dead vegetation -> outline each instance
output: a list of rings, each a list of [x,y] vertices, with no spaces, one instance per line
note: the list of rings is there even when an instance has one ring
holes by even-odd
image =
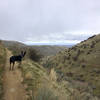
[[[61,51],[57,54],[55,56],[47,57],[45,57],[42,61],[40,66],[35,60],[30,60],[28,56],[27,55],[27,59],[24,59],[24,60],[21,67],[22,74],[24,79],[23,78],[22,82],[27,92],[27,99],[30,100],[99,100],[100,96],[100,73],[99,75],[100,69],[100,60],[99,62],[100,56],[100,35],[96,36],[94,36],[90,38],[71,48],[64,50],[66,51]],[[33,59],[34,53],[32,54],[33,50],[31,53],[31,55],[32,59]]]
[[[55,68],[55,70],[58,74],[62,75],[63,72],[63,77],[61,78],[68,80],[69,80],[68,78],[70,78],[70,80],[72,80],[79,81],[79,82],[91,84],[92,85],[88,85],[90,86],[92,90],[91,96],[96,96],[100,98],[100,82],[99,78],[100,80],[100,75],[98,73],[94,73],[93,70],[96,68],[98,71],[100,68],[99,69],[100,65],[100,60],[99,62],[100,56],[100,35],[99,35],[91,37],[87,40],[86,40],[75,46],[59,53],[54,56],[49,58],[50,59],[46,59],[46,61],[42,61],[41,65],[42,64],[46,68],[52,69],[50,68]],[[93,87],[95,86],[95,89],[92,88]],[[58,73],[59,71],[62,73]],[[65,78],[65,77],[69,77],[67,78]],[[80,98],[79,100],[81,100]]]
[[[30,60],[26,61],[25,60],[22,66],[22,70],[24,79],[23,82],[25,86],[27,91],[27,95],[29,99],[30,100],[42,100],[40,99],[45,100],[73,100],[69,98],[71,98],[71,93],[73,92],[73,88],[69,85],[71,84],[65,81],[62,81],[58,82],[58,76],[54,69],[51,69],[51,71],[47,73],[46,69],[45,69],[41,66],[35,62],[34,62]]]
[[[0,42],[0,100],[2,100],[3,94],[3,76],[4,68],[6,60],[6,50],[3,46],[1,40]]]

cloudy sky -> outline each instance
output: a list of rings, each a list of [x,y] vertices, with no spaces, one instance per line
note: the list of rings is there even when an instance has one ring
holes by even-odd
[[[94,34],[98,34],[100,31],[100,0],[0,0],[0,39],[9,40],[14,40],[23,42],[28,44],[41,43],[53,43],[57,44],[64,43],[69,44],[73,43],[77,43],[85,39]]]

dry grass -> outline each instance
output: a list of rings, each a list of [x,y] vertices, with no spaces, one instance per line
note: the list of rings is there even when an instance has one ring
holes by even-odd
[[[87,91],[91,90],[87,88],[89,88],[87,84],[86,85],[81,83],[71,82],[63,80],[60,80],[58,83],[58,75],[55,70],[54,68],[50,70],[48,74],[46,69],[45,69],[41,66],[35,62],[34,62],[30,60],[25,60],[23,63],[22,67],[22,71],[24,79],[23,82],[26,88],[28,99],[29,100],[86,100],[88,98],[89,98],[88,100],[99,100],[96,98],[91,96],[90,92]],[[80,92],[79,90],[80,88]],[[82,87],[83,86],[85,87]],[[82,92],[83,91],[85,92]]]
[[[94,95],[100,98],[100,60],[99,62],[100,56],[100,35],[98,35],[85,41],[71,48],[67,49],[64,51],[60,52],[54,56],[42,62],[42,65],[46,68],[50,69],[55,68],[55,70],[60,77],[60,81],[61,79],[66,80],[75,80],[75,84],[77,81],[83,83],[89,83],[87,84],[91,87],[92,91],[91,95]]]
[[[69,87],[68,84],[66,82],[62,82],[58,83],[57,80],[57,75],[54,69],[52,69],[48,75],[47,71],[44,68],[35,62],[34,62],[30,60],[26,60],[28,61],[24,61],[22,66],[22,70],[24,79],[23,83],[26,84],[27,95],[29,96],[29,100],[69,100],[71,92],[69,92],[74,90],[72,88],[71,90],[71,86],[69,90],[68,87]],[[65,89],[65,85],[66,87],[68,89]]]
[[[3,81],[2,76],[3,78],[2,74],[3,75],[4,68],[6,60],[6,51],[2,44],[0,42],[0,100],[2,100],[3,92]]]

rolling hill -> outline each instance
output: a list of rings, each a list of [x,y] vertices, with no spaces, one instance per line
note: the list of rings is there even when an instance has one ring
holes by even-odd
[[[22,66],[21,64],[21,69],[17,69],[18,65],[17,63],[14,71],[20,71],[22,75],[21,83],[20,84],[24,85],[26,93],[26,96],[28,100],[42,100],[40,99],[47,100],[99,100],[100,98],[100,60],[99,62],[100,56],[100,35],[96,35],[98,36],[93,36],[77,45],[72,47],[73,48],[65,48],[53,55],[50,53],[49,55],[51,56],[47,56],[41,61],[41,65],[38,63],[26,57],[23,61]],[[22,44],[18,42],[12,42],[9,44],[10,43],[6,41],[8,44],[5,44],[5,42],[3,42],[4,45],[10,49],[6,51],[3,45],[0,45],[0,51],[1,56],[0,58],[1,60],[0,67],[3,68],[2,65],[5,66],[4,64],[5,64],[6,53],[5,51],[13,52],[14,54],[17,53],[22,50],[26,50],[30,48],[32,49],[34,48],[32,45],[32,47]],[[3,90],[2,85],[2,77],[0,77],[0,91]],[[9,72],[11,76],[14,76],[13,71],[11,73],[6,67],[7,72]],[[1,69],[0,75],[5,74],[1,71],[4,69]],[[43,48],[40,47],[41,51],[44,51],[44,45]],[[8,58],[7,61],[8,62],[9,57],[6,58]],[[6,65],[9,67],[9,66],[7,63]],[[16,75],[18,75],[17,72]],[[13,77],[12,77],[13,79],[15,78]],[[13,54],[9,55],[10,56]]]
[[[32,46],[26,45],[22,43],[15,41],[3,41],[4,46],[6,47],[15,53],[17,53],[17,54],[22,50],[34,49],[38,51],[38,52],[44,56],[49,56],[54,55],[60,51],[61,51],[67,48],[68,47],[63,46],[59,46],[53,45],[55,46],[45,45],[36,45],[38,46],[34,45]]]

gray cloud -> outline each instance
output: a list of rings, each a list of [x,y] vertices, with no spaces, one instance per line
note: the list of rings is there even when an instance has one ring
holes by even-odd
[[[57,42],[62,41],[60,42],[73,41],[79,41],[83,40],[92,35],[96,33],[99,33],[100,29],[99,27],[100,25],[100,0],[0,0],[0,35],[1,39],[16,40],[24,42]]]

